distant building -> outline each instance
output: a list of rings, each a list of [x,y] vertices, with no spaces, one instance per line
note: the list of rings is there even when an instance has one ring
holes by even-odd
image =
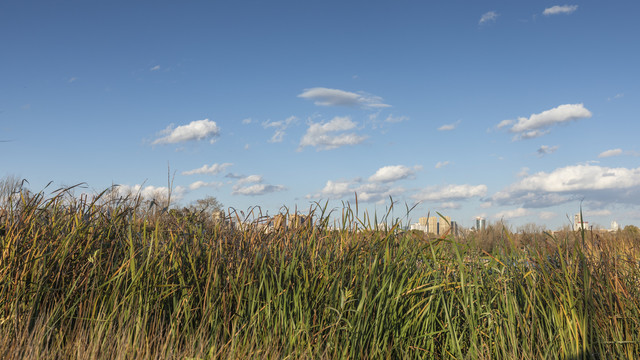
[[[482,217],[476,217],[476,226],[475,226],[477,231],[484,230],[486,229],[486,219]]]
[[[583,228],[586,230],[590,229],[589,228],[589,223],[585,221],[582,220],[584,220],[581,215],[582,214],[575,214],[574,217],[574,231],[579,231]]]
[[[443,235],[450,231],[451,225],[451,218],[448,216],[442,216],[444,217],[440,217],[438,233],[438,235]]]
[[[615,232],[619,230],[619,224],[614,220],[615,221],[611,221],[611,226],[610,231]]]
[[[451,233],[453,232],[448,230],[452,227],[454,222],[452,222],[449,216],[436,217],[434,216],[429,217],[422,217],[418,219],[418,223],[410,225],[410,230],[418,230],[439,236],[447,234],[447,232]]]

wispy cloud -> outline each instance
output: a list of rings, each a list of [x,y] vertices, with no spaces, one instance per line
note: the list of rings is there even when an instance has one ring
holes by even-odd
[[[436,169],[438,169],[446,166],[450,164],[450,162],[448,161],[441,161],[443,162],[438,162],[435,166]]]
[[[514,140],[529,139],[539,137],[550,132],[549,128],[555,125],[581,119],[590,118],[593,114],[581,104],[569,104],[561,105],[557,107],[537,114],[533,114],[529,117],[519,117],[517,121],[511,120],[503,120],[496,127],[503,128],[512,124],[510,132],[515,133]]]
[[[385,122],[392,123],[396,123],[405,121],[409,119],[408,117],[404,116],[396,116],[390,115],[386,118]]]
[[[604,158],[616,156],[620,155],[623,153],[622,149],[618,149],[620,148],[616,149],[607,150],[603,152],[598,155],[598,158]]]
[[[278,121],[267,121],[263,122],[262,126],[266,129],[274,127],[275,131],[269,142],[273,143],[277,143],[282,142],[285,134],[285,130],[293,123],[297,122],[298,118],[294,116],[290,116],[290,117],[284,120]]]
[[[318,150],[329,150],[348,145],[354,145],[362,143],[367,137],[359,135],[355,133],[346,133],[344,132],[356,128],[356,123],[353,122],[350,117],[334,117],[331,121],[324,123],[319,123],[309,122],[309,127],[300,142],[298,150],[308,146],[314,146]]]
[[[563,5],[561,6],[557,5],[549,8],[547,8],[543,11],[543,15],[549,16],[551,15],[566,14],[570,14],[574,12],[578,9],[578,5]]]
[[[495,22],[499,15],[497,12],[493,11],[490,11],[483,14],[480,19],[479,22],[480,25],[490,22]]]
[[[156,65],[152,67],[148,70],[153,71],[157,71],[161,69],[160,65]]]
[[[211,165],[206,165],[206,164],[199,168],[182,172],[182,175],[187,175],[206,174],[215,175],[226,170],[226,168],[232,166],[232,163],[227,163],[219,164],[215,163]]]
[[[383,108],[390,107],[390,105],[383,103],[382,97],[364,93],[355,93],[337,89],[333,89],[321,87],[316,87],[314,88],[306,89],[297,97],[313,100],[315,105],[322,106],[342,106],[351,107],[374,108]]]
[[[194,191],[204,187],[218,188],[224,185],[220,182],[211,182],[197,181],[189,185],[189,190]]]
[[[455,123],[449,124],[445,124],[439,127],[438,130],[439,131],[451,131],[455,129],[456,129],[460,122],[461,121],[456,121]]]
[[[167,144],[184,142],[189,141],[197,141],[205,139],[210,139],[210,143],[214,143],[216,139],[215,138],[219,136],[220,130],[216,123],[208,119],[193,121],[186,125],[182,125],[174,128],[173,124],[170,125],[159,134],[164,135],[151,143],[153,144]]]
[[[250,118],[246,118],[242,120],[242,124],[247,125],[247,124],[251,124],[252,123],[252,119]]]
[[[76,77],[72,77],[68,79],[68,83],[72,83],[78,80],[78,78]]]
[[[526,216],[531,214],[530,210],[528,210],[524,208],[517,208],[517,209],[502,211],[495,214],[492,216],[496,219],[509,219],[521,217]]]
[[[416,171],[421,169],[420,165],[412,168],[402,165],[395,165],[393,166],[384,166],[377,170],[375,174],[369,177],[369,181],[374,182],[382,182],[384,183],[391,182],[407,178],[414,175]]]
[[[542,156],[551,154],[555,152],[560,147],[556,146],[553,146],[543,145],[537,150],[538,156],[542,157]]]

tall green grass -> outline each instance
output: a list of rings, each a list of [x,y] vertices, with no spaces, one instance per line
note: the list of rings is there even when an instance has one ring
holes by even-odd
[[[403,232],[396,221],[387,232],[374,229],[379,219],[360,214],[348,204],[332,213],[319,204],[310,210],[313,220],[295,228],[279,228],[269,233],[254,225],[234,229],[223,223],[215,223],[189,211],[155,211],[135,198],[120,202],[106,201],[104,196],[74,198],[62,190],[47,197],[42,193],[8,201],[0,221],[0,359],[76,359],[334,358],[519,359],[640,358],[640,279],[638,239],[623,234],[594,241],[587,235],[570,233],[558,238],[546,234],[545,239],[522,248],[516,235],[502,228],[492,234],[492,248],[487,251],[480,234],[461,239],[430,239],[412,232]],[[329,228],[330,218],[341,218],[340,229]],[[233,211],[227,216],[248,220]],[[381,220],[390,221],[388,213]]]

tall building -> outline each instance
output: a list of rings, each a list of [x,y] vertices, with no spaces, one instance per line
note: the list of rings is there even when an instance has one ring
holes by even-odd
[[[589,223],[585,221],[584,220],[581,216],[581,214],[575,214],[574,217],[574,231],[579,231],[583,228],[586,230],[590,229],[589,228]]]
[[[486,228],[486,219],[482,217],[476,217],[476,230],[478,231],[487,229]]]
[[[438,218],[436,217],[429,217],[427,221],[427,232],[430,233],[437,235],[439,234],[438,222]]]
[[[441,216],[439,220],[439,230],[438,235],[443,235],[447,233],[451,227],[451,220],[450,216]]]

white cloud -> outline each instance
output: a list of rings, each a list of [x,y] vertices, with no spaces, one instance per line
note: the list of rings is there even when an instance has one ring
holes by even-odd
[[[197,181],[189,185],[189,190],[194,191],[203,187],[207,187],[218,188],[224,185],[220,182],[211,182]]]
[[[281,185],[257,184],[247,186],[235,186],[232,193],[233,195],[237,195],[256,196],[263,195],[274,192],[283,191],[287,188]]]
[[[206,164],[199,168],[187,171],[182,172],[182,175],[186,175],[205,174],[215,175],[226,170],[227,168],[233,165],[231,163],[227,163],[219,164],[215,163],[211,165],[206,165]]]
[[[549,220],[553,219],[557,217],[557,214],[554,212],[546,211],[542,211],[538,213],[539,218],[542,220]]]
[[[363,93],[355,93],[337,89],[333,89],[321,87],[316,87],[314,88],[306,89],[297,97],[313,100],[315,105],[322,106],[343,106],[352,107],[375,108],[380,108],[391,107],[387,104],[384,104],[381,97]]]
[[[436,170],[437,169],[441,168],[450,164],[450,162],[448,161],[444,161],[442,162],[438,162],[435,166]]]
[[[261,183],[263,180],[262,176],[258,175],[248,175],[250,176],[242,177],[237,181],[237,184],[259,183]]]
[[[438,128],[438,131],[450,131],[456,129],[460,122],[461,121],[456,121],[456,122],[451,124],[447,124],[443,125]]]
[[[124,196],[130,195],[135,196],[140,195],[144,200],[163,199],[167,199],[169,192],[168,187],[158,187],[149,185],[144,187],[139,184],[131,186],[129,185],[117,185],[113,188],[118,192],[119,195]],[[187,192],[186,188],[177,185],[171,192],[172,201],[178,201],[182,199]]]
[[[345,181],[333,181],[329,180],[319,194],[307,195],[306,198],[323,199],[339,199],[357,194],[358,201],[365,202],[385,202],[389,197],[398,196],[404,193],[405,191],[402,187],[391,188],[384,183],[370,183],[360,184],[359,180]]]
[[[549,8],[546,8],[543,12],[543,14],[547,16],[551,15],[564,14],[570,14],[574,12],[578,9],[578,5],[565,5],[561,6],[557,5]]]
[[[269,142],[276,143],[282,142],[285,134],[285,130],[293,123],[297,122],[298,118],[294,116],[290,116],[290,117],[284,120],[280,121],[265,121],[262,125],[265,129],[270,128],[275,128],[275,131]]]
[[[247,124],[251,124],[252,123],[252,119],[250,118],[246,118],[242,120],[242,124],[247,125]]]
[[[519,117],[517,121],[509,120],[503,120],[496,127],[501,128],[513,124],[509,132],[517,134],[513,140],[524,139],[529,139],[541,136],[546,134],[550,131],[548,128],[554,125],[591,117],[592,113],[581,104],[564,104],[552,109],[544,111],[538,114],[532,114],[529,118]]]
[[[542,145],[537,151],[538,155],[541,156],[542,156],[554,153],[560,147],[556,146],[552,146]]]
[[[367,137],[352,133],[338,133],[356,128],[356,124],[348,117],[336,117],[326,123],[319,123],[309,122],[309,128],[301,140],[298,151],[307,146],[314,146],[319,150],[328,150],[347,145],[354,145],[362,143]]]
[[[215,122],[208,119],[193,121],[187,125],[182,125],[175,128],[173,124],[170,125],[160,133],[165,136],[159,138],[152,142],[152,144],[167,144],[206,139],[210,139],[210,143],[215,143],[215,138],[219,136],[220,129]]]
[[[494,218],[499,219],[508,219],[521,217],[525,216],[530,215],[530,211],[524,208],[518,208],[516,209],[499,212],[493,215]]]
[[[445,203],[441,203],[439,207],[443,210],[452,209],[460,209],[461,207],[462,206],[458,203],[452,202],[443,202]]]
[[[412,196],[415,199],[421,201],[447,201],[462,200],[471,198],[484,196],[487,191],[487,185],[472,185],[464,184],[462,185],[449,185],[438,187],[431,187],[423,189],[418,193]]]
[[[386,119],[385,121],[389,123],[396,123],[405,121],[409,119],[408,117],[404,116],[397,116],[389,115]]]
[[[616,149],[607,150],[603,152],[598,155],[598,158],[603,158],[621,155],[623,153],[622,149],[618,149],[620,148]]]
[[[328,180],[325,186],[320,193],[314,197],[327,197],[333,199],[338,199],[343,197],[355,191],[350,188],[353,182],[347,181],[334,181]]]
[[[516,176],[522,178],[520,177],[525,177],[529,175],[529,173],[528,173],[530,169],[528,167],[524,167],[522,168],[521,168],[520,172],[517,173]]]
[[[493,201],[502,204],[520,204],[524,207],[545,207],[565,203],[572,200],[586,199],[590,201],[621,202],[625,203],[640,204],[640,168],[633,169],[623,168],[611,168],[592,165],[575,165],[556,169],[550,173],[542,172],[527,176],[492,196]]]
[[[506,119],[508,120],[502,120],[496,127],[499,129],[506,127],[513,124],[514,122],[514,120]]]
[[[500,15],[496,12],[494,11],[490,11],[485,13],[480,17],[479,24],[481,24],[481,25],[488,22],[495,22],[497,18]]]
[[[413,168],[408,167],[403,165],[395,165],[393,166],[385,166],[377,170],[375,174],[369,177],[369,181],[374,182],[391,182],[407,178],[415,174],[415,171],[420,169],[421,167],[417,166]]]
[[[157,71],[161,69],[160,65],[156,65],[151,68],[150,67],[150,71]]]
[[[72,77],[68,79],[68,83],[72,83],[78,80],[76,77]]]

